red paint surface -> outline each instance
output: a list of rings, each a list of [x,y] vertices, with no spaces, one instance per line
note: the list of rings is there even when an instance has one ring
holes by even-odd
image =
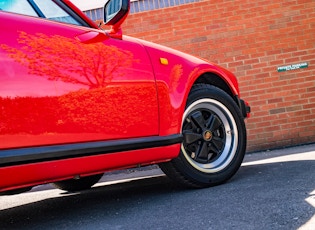
[[[76,176],[85,176],[112,170],[132,167],[136,167],[142,165],[152,164],[169,160],[177,156],[180,148],[180,144],[160,148],[156,148],[145,150],[133,151],[95,156],[79,158],[67,160],[52,161],[48,162],[15,166],[0,168],[0,192],[10,189],[16,189],[21,187],[32,186],[39,184],[48,183],[58,180],[70,179]]]
[[[94,23],[86,19],[91,28],[70,25],[37,18],[7,13],[0,11],[1,31],[5,31],[5,36],[0,36],[0,155],[3,149],[96,141],[116,140],[140,137],[165,136],[180,133],[182,116],[190,89],[199,76],[207,72],[217,73],[229,85],[233,94],[239,95],[236,78],[229,72],[217,66],[180,52],[125,36],[120,39],[107,35],[104,31],[98,30]],[[89,175],[115,169],[166,161],[178,156],[180,144],[172,146],[102,155],[6,167],[0,167],[0,191],[72,178],[77,175]],[[168,59],[168,64],[161,64],[160,58]],[[84,18],[83,14],[74,7],[74,11]],[[72,7],[69,1],[63,1]]]
[[[5,148],[80,142],[95,140],[105,140],[158,135],[158,106],[155,82],[149,58],[144,48],[140,44],[110,38],[100,31],[88,31],[84,28],[75,27],[36,19],[30,19],[25,23],[21,22],[13,28],[9,29],[7,37],[1,36],[0,41],[1,46],[0,53],[3,65],[0,72],[1,88],[0,92],[1,118],[0,148]],[[1,20],[6,21],[23,17],[10,15],[6,17],[1,15]]]

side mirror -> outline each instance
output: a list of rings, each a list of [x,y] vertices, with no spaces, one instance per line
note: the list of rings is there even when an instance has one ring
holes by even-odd
[[[111,27],[110,34],[116,34],[120,32],[120,27],[126,18],[129,12],[130,4],[130,0],[108,0],[104,7],[104,24],[106,25],[110,25]]]

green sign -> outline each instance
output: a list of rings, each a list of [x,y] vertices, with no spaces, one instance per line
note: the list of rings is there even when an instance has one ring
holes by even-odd
[[[278,67],[277,71],[280,72],[288,71],[290,70],[294,70],[302,68],[306,68],[308,67],[308,63],[306,62],[302,63],[295,64],[284,66]]]

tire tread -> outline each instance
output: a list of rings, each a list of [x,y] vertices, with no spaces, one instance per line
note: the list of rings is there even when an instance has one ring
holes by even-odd
[[[195,180],[186,172],[182,170],[182,169],[185,164],[180,156],[168,162],[162,163],[159,165],[162,171],[171,179],[176,182],[180,185],[185,187],[196,188],[200,188],[219,185],[229,180],[237,171],[240,167],[236,167],[230,172],[230,176],[223,179],[213,181],[206,183],[199,181]],[[192,88],[190,93],[188,97],[188,101],[190,95],[196,94],[200,94],[207,90],[213,91],[214,90],[219,94],[223,95],[225,100],[234,107],[236,111],[238,116],[242,119],[244,119],[236,103],[227,93],[220,89],[216,87],[211,85],[201,84],[195,84]],[[242,141],[246,147],[246,131],[245,133],[245,140]],[[243,160],[243,156],[238,160]],[[245,124],[244,127],[245,129]]]

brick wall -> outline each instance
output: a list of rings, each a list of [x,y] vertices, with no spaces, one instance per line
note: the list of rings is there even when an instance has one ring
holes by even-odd
[[[123,26],[124,34],[144,39],[171,47],[217,63],[235,73],[239,80],[242,97],[251,103],[252,110],[251,118],[246,121],[248,132],[248,151],[252,151],[315,142],[315,0],[259,0],[255,1],[247,0],[224,0],[218,1],[200,0],[200,2],[185,4],[166,8],[131,14]],[[281,72],[277,71],[277,67],[308,62],[308,68]]]

